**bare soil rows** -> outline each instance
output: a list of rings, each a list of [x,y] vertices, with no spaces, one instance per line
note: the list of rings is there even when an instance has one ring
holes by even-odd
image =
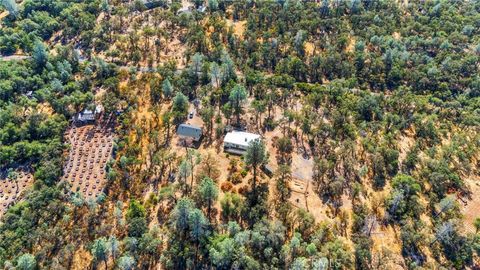
[[[464,222],[466,231],[472,233],[476,231],[474,225],[475,219],[480,217],[480,179],[477,175],[472,177],[469,177],[466,181],[467,186],[469,186],[471,193],[471,199],[464,205],[460,200],[458,201],[461,205],[461,209],[464,216]]]
[[[93,198],[98,197],[106,183],[106,172],[105,170],[108,159],[112,156],[114,133],[112,127],[96,126],[90,124],[85,126],[77,127],[73,126],[67,130],[65,136],[67,141],[71,147],[67,159],[65,163],[63,180],[71,184],[71,188],[73,192],[81,192],[85,198]]]
[[[8,177],[7,172],[0,173],[0,217],[5,213],[9,206],[13,205],[18,199],[23,191],[29,187],[33,184],[33,177],[30,171],[22,168],[17,170],[14,174],[14,177]]]

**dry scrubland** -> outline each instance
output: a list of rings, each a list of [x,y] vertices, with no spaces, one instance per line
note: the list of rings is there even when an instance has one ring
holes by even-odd
[[[10,222],[0,224],[0,267],[28,265],[43,269],[473,269],[479,268],[480,240],[480,181],[479,172],[480,148],[478,104],[480,89],[480,34],[477,28],[480,5],[457,3],[361,2],[310,3],[290,1],[179,1],[152,9],[140,1],[87,1],[54,8],[34,0],[26,6],[42,13],[19,11],[18,19],[4,10],[0,18],[9,22],[2,25],[0,50],[10,52],[0,61],[1,121],[0,146],[0,215]],[[251,145],[247,156],[230,155],[223,150],[223,137],[232,128],[262,135],[261,143]],[[175,132],[181,122],[202,127],[203,136],[200,142],[186,144]],[[96,122],[83,125],[74,122],[76,113],[100,104],[105,110]],[[37,31],[50,26],[56,31],[42,32],[35,42],[22,33],[31,28]],[[19,38],[11,40],[3,34],[17,30]],[[10,157],[23,150],[28,156]],[[206,5],[204,11],[193,2]],[[26,82],[17,78],[28,74]]]

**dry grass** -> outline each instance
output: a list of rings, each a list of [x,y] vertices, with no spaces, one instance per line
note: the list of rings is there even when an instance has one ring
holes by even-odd
[[[41,113],[49,115],[53,115],[54,114],[54,110],[53,109],[50,105],[50,104],[45,102],[37,105],[37,111]]]
[[[306,54],[310,56],[314,55],[314,51],[315,47],[313,43],[311,42],[305,42],[305,50]]]
[[[234,34],[238,37],[242,38],[245,31],[247,21],[245,20],[238,21],[234,21],[230,19],[228,19],[226,20],[227,24],[227,27],[233,27]]]
[[[9,15],[9,12],[7,11],[2,11],[4,12],[0,13],[0,20],[1,20]]]
[[[72,269],[73,270],[78,270],[89,269],[90,267],[91,262],[93,258],[90,252],[85,249],[84,247],[79,247],[76,251],[73,258]],[[104,269],[104,265],[100,264],[98,268],[99,269]]]
[[[392,35],[395,40],[400,40],[401,36],[402,35],[398,32],[394,32]]]
[[[307,159],[303,158],[300,151],[296,149],[292,155],[292,167],[293,179],[290,184],[292,195],[290,201],[295,207],[305,209],[313,215],[317,222],[328,220],[334,222],[329,208],[313,190],[312,180],[313,158]],[[140,158],[143,162],[142,168],[148,167],[149,160],[148,149],[150,142],[149,134],[154,130],[161,131],[152,111],[152,105],[150,101],[150,91],[148,83],[140,86],[131,86],[125,80],[122,84],[122,91],[127,91],[135,96],[138,109],[133,112],[133,120],[132,125],[143,128],[143,135],[137,134],[135,128],[130,129],[129,142],[139,141],[142,149]],[[204,157],[210,154],[215,157],[216,165],[220,170],[220,174],[218,178],[218,187],[227,182],[230,175],[229,169],[231,160],[238,160],[238,170],[241,170],[241,157],[224,154],[220,140],[210,144],[202,143],[197,151]],[[397,256],[401,255],[401,242],[393,226],[383,227],[377,226],[372,235],[374,253],[380,253],[385,246]],[[154,66],[173,60],[177,63],[179,68],[184,67],[186,46],[180,42],[177,35],[171,35],[168,39],[162,41],[167,47],[161,50],[159,61]],[[480,183],[479,178],[468,180],[473,193],[473,199],[463,210],[467,224],[471,224],[480,211]],[[262,134],[267,144],[267,148],[270,155],[270,165],[276,170],[277,164],[275,154],[276,150],[273,145],[274,138],[283,137],[280,128],[276,128],[275,130]],[[400,153],[400,162],[404,160],[409,150],[415,142],[412,136],[408,135],[400,138],[398,142],[398,149]],[[368,185],[369,177],[365,177],[365,189],[369,195],[363,198],[368,206],[372,207],[372,198],[385,196],[390,190],[390,186],[386,186],[383,192],[373,191]],[[233,28],[235,36],[243,37],[246,26],[246,21],[234,21],[228,18],[225,26]],[[169,150],[181,157],[185,155],[185,149],[179,142],[178,138],[174,134]],[[351,218],[352,212],[351,200],[347,195],[343,195],[341,210],[346,212]],[[248,173],[239,183],[233,186],[232,191],[237,192],[239,188],[246,186],[252,174]],[[270,201],[275,199],[273,195],[274,180],[264,176],[262,181],[267,181],[270,187]],[[197,113],[193,119],[189,119],[186,123],[203,126],[203,122]],[[346,52],[353,52],[356,41],[354,37],[349,37]],[[312,42],[305,42],[305,48],[307,55],[313,55],[315,48]],[[250,121],[255,117],[251,111],[242,115],[243,120]],[[281,118],[281,109],[277,107],[275,117],[276,121]],[[162,113],[169,109],[170,103],[164,103],[161,108]],[[154,190],[149,186],[144,189],[146,196]],[[400,34],[395,32],[391,35],[396,39],[401,39]],[[251,123],[248,130],[252,132],[256,130]],[[220,192],[219,201],[223,198],[225,192]],[[207,31],[207,35],[214,31],[213,27]],[[182,0],[184,6],[189,4],[186,0]],[[141,37],[140,48],[145,41]],[[145,61],[141,61],[140,65],[146,65]],[[216,207],[220,209],[218,201]],[[122,49],[122,45],[116,48]]]
[[[348,44],[346,48],[346,52],[349,53],[350,53],[354,52],[356,41],[355,37],[351,36],[350,38],[349,36]]]
[[[407,136],[401,136],[401,137],[397,142],[398,149],[399,153],[399,164],[401,164],[405,159],[412,146],[413,146],[415,142],[414,138]]]

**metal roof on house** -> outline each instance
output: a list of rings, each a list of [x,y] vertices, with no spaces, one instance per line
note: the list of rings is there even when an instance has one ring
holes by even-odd
[[[260,139],[261,135],[245,132],[237,131],[234,131],[227,133],[224,139],[224,143],[228,143],[235,144],[241,146],[248,147],[249,143],[254,140]]]
[[[190,137],[198,139],[201,137],[202,133],[202,131],[201,127],[193,126],[195,125],[184,124],[180,124],[177,130],[177,134],[181,136]]]

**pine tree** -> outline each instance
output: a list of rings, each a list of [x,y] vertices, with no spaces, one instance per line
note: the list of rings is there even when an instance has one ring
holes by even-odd
[[[135,261],[133,257],[126,255],[125,255],[120,258],[119,257],[118,264],[118,268],[122,270],[131,270],[135,269]]]
[[[2,0],[2,4],[9,13],[9,15],[16,17],[17,17],[18,13],[18,7],[15,1],[16,0]]]
[[[219,5],[218,0],[208,0],[208,6],[211,11],[213,11],[217,10]]]
[[[93,256],[93,261],[95,265],[100,261],[104,261],[106,270],[107,268],[108,254],[108,250],[107,241],[103,236],[102,238],[96,239],[93,244],[91,250],[91,252]]]
[[[211,83],[214,88],[219,88],[222,84],[222,73],[218,64],[214,62],[210,66],[210,75]]]
[[[218,188],[215,183],[211,178],[205,177],[200,184],[198,190],[201,200],[207,204],[207,216],[210,220],[211,216],[211,210],[213,203],[217,200],[218,196]]]
[[[17,268],[15,269],[24,270],[32,270],[36,268],[37,263],[35,258],[32,254],[26,253],[22,255],[17,259]]]
[[[174,210],[173,210],[171,218],[172,224],[177,234],[184,235],[184,233],[189,227],[189,215],[193,208],[193,203],[190,199],[186,198],[181,198],[176,205]]]
[[[172,111],[174,115],[174,123],[177,124],[181,123],[186,117],[186,116],[188,112],[188,106],[189,106],[187,97],[182,93],[178,91],[173,100],[173,102]]]
[[[163,82],[162,84],[162,88],[163,94],[165,99],[170,99],[172,95],[173,91],[173,87],[167,77]]]
[[[229,99],[237,119],[237,125],[240,125],[240,115],[242,112],[242,107],[247,97],[247,93],[245,88],[241,85],[237,84],[231,91],[229,97]]]
[[[191,67],[192,69],[198,77],[199,72],[200,72],[202,67],[203,55],[200,53],[195,53],[192,58],[192,65]]]
[[[268,155],[266,151],[266,147],[263,141],[259,140],[255,140],[251,142],[250,142],[245,155],[245,163],[252,168],[253,172],[253,177],[252,188],[255,194],[256,190],[257,171],[259,167],[267,163],[268,161]]]
[[[32,56],[33,58],[35,63],[39,69],[42,69],[46,64],[48,60],[48,54],[45,45],[40,41],[38,40],[34,43]]]

